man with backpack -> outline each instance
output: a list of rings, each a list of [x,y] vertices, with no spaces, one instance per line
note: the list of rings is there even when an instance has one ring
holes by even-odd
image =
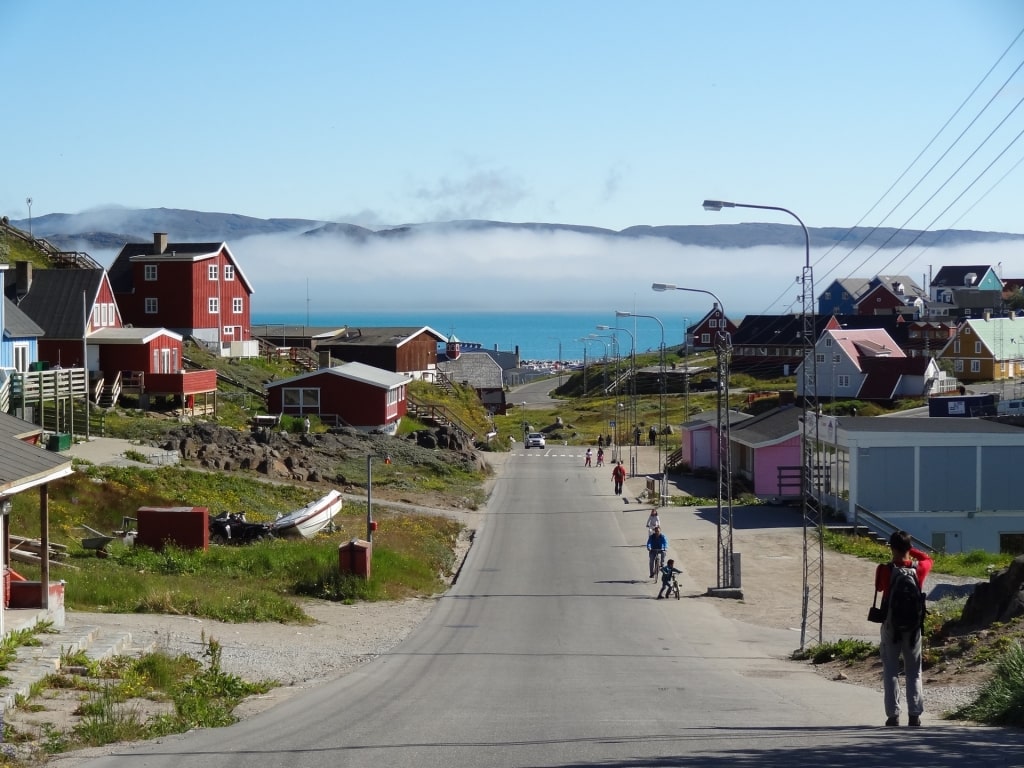
[[[880,632],[880,654],[883,670],[884,704],[887,718],[885,726],[898,726],[901,706],[899,679],[901,657],[906,681],[907,708],[910,726],[921,726],[920,718],[924,709],[922,675],[922,638],[925,610],[924,582],[934,563],[927,553],[912,546],[910,534],[905,531],[896,531],[888,540],[892,556],[890,562],[881,564],[876,568],[875,589],[882,592],[882,609],[885,615]]]

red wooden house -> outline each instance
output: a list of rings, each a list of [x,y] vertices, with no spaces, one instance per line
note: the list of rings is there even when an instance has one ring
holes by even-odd
[[[356,362],[352,362],[303,374],[266,385],[268,413],[297,416],[316,415],[328,424],[335,422],[368,431],[378,431],[393,435],[406,411],[406,386],[410,377]]]
[[[690,343],[690,351],[704,351],[714,349],[715,341],[719,332],[724,331],[732,336],[737,331],[737,326],[726,317],[716,302],[708,313],[699,321],[687,329]]]
[[[161,326],[201,341],[222,356],[256,356],[258,352],[250,332],[252,286],[246,278],[226,243],[169,243],[165,233],[155,233],[153,243],[128,243],[121,250],[110,269],[110,282],[125,323],[143,326]]]
[[[177,396],[186,404],[195,404],[195,395],[216,396],[216,370],[183,371],[182,336],[164,328],[124,327],[107,274],[103,269],[65,269],[33,270],[31,264],[18,262],[15,291],[20,309],[42,328],[45,335],[39,339],[39,359],[55,367],[88,369],[91,399],[104,406],[112,405],[121,394],[139,394],[143,408],[153,396]]]
[[[329,338],[319,340],[316,345],[317,352],[327,351],[332,357],[351,362],[358,362],[396,373],[406,373],[415,378],[433,380],[436,371],[437,343],[446,341],[446,337],[428,326],[418,327],[347,327],[344,331]]]

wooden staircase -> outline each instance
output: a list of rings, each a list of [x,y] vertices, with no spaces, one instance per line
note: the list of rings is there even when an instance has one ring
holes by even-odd
[[[459,419],[446,406],[426,403],[412,396],[407,394],[406,400],[407,408],[407,414],[425,423],[440,427],[444,427],[458,434],[467,442],[471,442],[475,434],[471,428]]]

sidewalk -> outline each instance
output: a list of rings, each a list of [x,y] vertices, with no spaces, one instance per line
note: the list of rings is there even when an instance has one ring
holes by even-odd
[[[73,443],[69,449],[60,453],[62,455],[83,460],[95,465],[105,465],[147,467],[171,465],[179,464],[179,458],[177,452],[163,450],[147,445],[138,444],[128,439],[95,437],[80,442]],[[128,452],[145,456],[146,461],[142,462],[125,457]]]

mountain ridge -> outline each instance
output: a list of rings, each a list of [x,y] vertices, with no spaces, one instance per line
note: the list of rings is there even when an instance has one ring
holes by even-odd
[[[616,238],[662,238],[687,246],[714,248],[750,248],[762,246],[802,246],[804,242],[800,227],[796,224],[752,222],[687,225],[635,225],[619,230],[583,225],[542,222],[511,222],[477,219],[402,224],[375,229],[348,223],[296,218],[260,219],[239,214],[163,208],[137,209],[113,208],[92,210],[77,214],[54,213],[10,223],[67,250],[115,250],[125,243],[149,241],[154,232],[167,232],[173,242],[231,241],[258,235],[287,234],[314,238],[337,237],[363,242],[376,238],[397,238],[427,233],[519,231],[580,234]],[[901,230],[894,228],[870,228],[808,227],[812,248],[828,248],[844,242],[851,247],[861,242],[871,248],[901,248],[913,245],[924,247],[935,245],[953,246],[1024,240],[1024,234],[967,230]]]

